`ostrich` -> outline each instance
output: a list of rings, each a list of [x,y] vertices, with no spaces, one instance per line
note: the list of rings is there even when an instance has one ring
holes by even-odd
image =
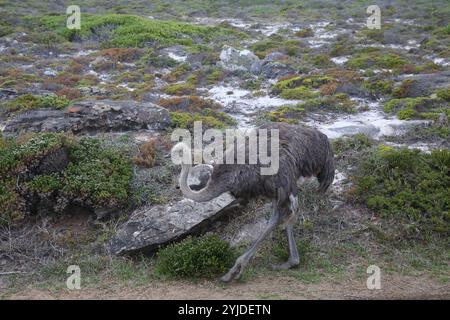
[[[297,180],[303,177],[317,177],[320,185],[318,191],[325,192],[334,180],[334,171],[333,152],[327,136],[315,129],[281,123],[273,123],[259,127],[266,130],[276,129],[279,133],[279,171],[273,175],[260,175],[261,164],[215,164],[210,177],[205,186],[199,190],[192,190],[186,181],[192,166],[188,164],[183,164],[179,180],[179,185],[184,196],[198,202],[210,201],[225,192],[229,192],[236,198],[235,202],[243,203],[254,197],[264,197],[272,200],[272,215],[266,228],[248,250],[237,259],[233,267],[220,279],[225,283],[241,276],[244,269],[262,242],[279,224],[285,227],[289,248],[289,257],[288,261],[273,268],[278,270],[291,268],[299,264],[299,257],[293,233],[293,226],[296,220],[298,208],[297,188]],[[179,146],[185,152],[187,145]]]

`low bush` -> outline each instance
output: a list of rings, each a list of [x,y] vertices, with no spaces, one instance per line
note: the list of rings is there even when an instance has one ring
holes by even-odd
[[[18,97],[4,104],[4,108],[9,112],[22,112],[27,111],[32,109],[45,108],[58,109],[63,109],[69,105],[70,101],[64,96],[49,95],[39,96],[35,96],[31,94],[26,94]]]
[[[24,139],[2,139],[0,146],[0,206],[2,210],[0,217],[2,222],[14,221],[24,217],[28,213],[33,213],[40,199],[50,200],[56,206],[59,199],[66,203],[75,203],[93,208],[122,208],[127,206],[130,195],[130,183],[132,176],[131,164],[128,158],[116,150],[102,147],[98,139],[86,138],[79,140],[70,139],[62,134],[48,133],[40,133]],[[63,165],[60,158],[51,156],[64,149],[67,154],[67,165]],[[47,169],[43,172],[39,169],[43,159]],[[52,211],[51,205],[47,204],[48,210]],[[50,161],[58,161],[58,163],[51,164]],[[35,204],[29,207],[30,201]]]
[[[364,160],[352,177],[354,188],[351,192],[351,196],[359,202],[364,204],[371,209],[379,213],[382,217],[400,220],[405,228],[411,230],[415,233],[423,231],[425,236],[428,231],[449,234],[450,228],[450,150],[435,150],[428,154],[415,149],[396,149],[381,145]]]
[[[231,267],[235,257],[234,251],[226,241],[222,240],[217,235],[207,235],[202,237],[194,238],[190,237],[179,243],[170,245],[158,252],[155,268],[158,274],[174,278],[211,278],[221,274]]]

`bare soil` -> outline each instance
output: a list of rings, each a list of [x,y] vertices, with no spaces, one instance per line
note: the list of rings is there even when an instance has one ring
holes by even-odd
[[[381,290],[369,290],[366,286],[366,280],[354,280],[324,281],[313,284],[304,284],[290,277],[280,276],[263,277],[259,276],[247,282],[237,282],[224,286],[215,282],[207,281],[195,283],[180,281],[152,281],[145,286],[137,287],[130,287],[112,284],[105,289],[89,288],[71,291],[67,290],[59,290],[55,291],[40,289],[23,290],[5,298],[10,299],[153,299],[165,299],[169,300],[184,299],[294,299],[302,300],[309,299],[450,299],[450,285],[439,283],[425,276],[417,277],[393,275],[387,275],[381,279]]]

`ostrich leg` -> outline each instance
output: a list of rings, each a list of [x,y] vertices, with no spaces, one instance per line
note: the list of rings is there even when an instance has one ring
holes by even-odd
[[[272,269],[277,270],[284,270],[289,269],[299,264],[299,258],[298,251],[295,240],[293,232],[293,227],[295,223],[298,209],[298,199],[296,195],[291,194],[289,198],[290,202],[289,208],[291,212],[290,211],[290,216],[286,217],[287,221],[286,232],[288,241],[289,249],[289,257],[288,261],[282,264],[272,266]]]
[[[271,217],[266,228],[251,247],[243,254],[237,259],[234,265],[221,279],[222,282],[229,282],[236,278],[239,278],[242,274],[244,269],[264,239],[275,229],[279,222],[279,214],[278,205],[276,199],[273,202],[273,212]]]
[[[293,223],[290,224],[286,226],[286,231],[288,240],[289,248],[289,257],[288,261],[279,265],[276,265],[272,266],[272,269],[277,270],[286,270],[298,265],[299,263],[299,257],[297,248],[293,233]]]

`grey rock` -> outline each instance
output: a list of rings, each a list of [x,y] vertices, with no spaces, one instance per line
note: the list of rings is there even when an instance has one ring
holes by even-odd
[[[285,58],[286,56],[286,55],[280,52],[276,51],[268,54],[263,60],[263,64],[270,62],[277,61]]]
[[[17,91],[10,89],[4,88],[0,88],[0,100],[5,100],[13,98],[17,96],[19,96],[18,95]]]
[[[230,71],[245,71],[259,73],[260,69],[260,60],[255,54],[248,50],[239,50],[229,46],[224,46],[221,52],[220,57],[220,62],[223,68]]]
[[[280,62],[274,61],[269,61],[271,62],[264,63],[261,68],[261,73],[264,77],[269,79],[273,79],[294,73],[295,71],[293,68],[287,65]]]
[[[198,203],[188,199],[184,199],[173,204],[161,205],[139,209],[132,214],[129,220],[120,227],[118,231],[110,240],[108,246],[109,252],[116,255],[126,254],[147,253],[154,253],[159,247],[182,239],[190,235],[197,235],[208,231],[228,210],[221,210],[229,205],[235,199],[230,195],[226,193],[211,201],[202,203]]]
[[[395,79],[398,81],[407,80],[405,79],[411,80],[406,89],[405,96],[408,97],[417,97],[428,96],[434,91],[438,88],[444,88],[450,86],[450,71],[441,72],[432,74],[421,74],[415,75],[411,77],[405,78],[399,77]]]
[[[120,101],[103,100],[99,101],[93,100],[87,100],[76,103],[65,110],[57,110],[43,109],[31,110],[21,114],[7,122],[3,133],[36,132],[55,132],[90,133],[133,130],[146,129],[162,130],[167,128],[170,124],[170,116],[167,110],[151,103],[138,103],[132,100]]]

